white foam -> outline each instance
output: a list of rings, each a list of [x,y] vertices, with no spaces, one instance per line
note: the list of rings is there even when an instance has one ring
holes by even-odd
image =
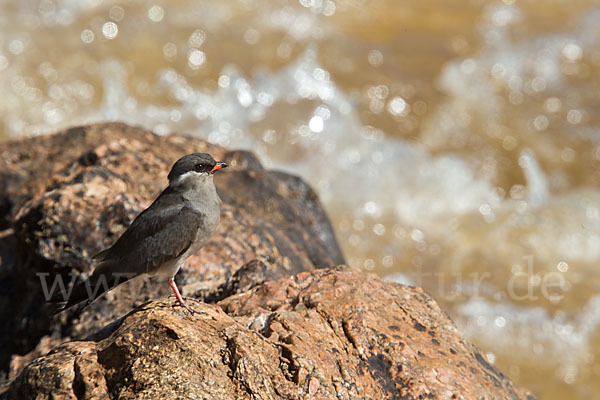
[[[488,350],[502,354],[511,354],[514,358],[526,360],[555,360],[560,371],[565,375],[577,370],[578,366],[588,363],[592,345],[590,341],[600,326],[600,294],[590,298],[586,305],[576,314],[559,313],[552,316],[542,307],[529,307],[512,304],[499,304],[480,299],[469,301],[457,307],[456,320],[462,332]]]
[[[522,168],[524,172],[527,184],[528,200],[529,204],[535,207],[539,207],[548,201],[550,196],[547,180],[544,173],[540,167],[532,151],[528,149],[522,151],[519,160],[519,164]]]

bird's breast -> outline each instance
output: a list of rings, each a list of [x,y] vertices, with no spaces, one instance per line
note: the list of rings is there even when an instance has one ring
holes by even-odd
[[[215,232],[220,222],[220,209],[219,204],[215,202],[215,203],[209,205],[205,204],[204,206],[196,208],[196,212],[200,213],[201,222],[200,226],[196,234],[196,238],[192,246],[194,251],[198,250]]]

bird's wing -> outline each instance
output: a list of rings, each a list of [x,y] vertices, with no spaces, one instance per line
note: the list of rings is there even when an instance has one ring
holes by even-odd
[[[141,260],[146,266],[148,273],[168,261],[177,258],[186,252],[195,240],[199,229],[202,229],[204,222],[204,215],[187,207],[183,207],[174,214],[172,213],[176,210],[167,210],[168,215],[161,216],[160,229],[154,230],[153,236],[146,236],[138,247],[140,254],[132,254],[133,258],[131,261]]]
[[[204,223],[204,216],[186,206],[182,196],[167,189],[155,201],[151,206],[139,215],[112,247],[98,254],[95,258],[100,261],[99,267],[110,265],[111,270],[118,269],[120,273],[133,273],[140,274],[152,271],[164,263],[181,255],[189,248],[194,241],[197,233]]]

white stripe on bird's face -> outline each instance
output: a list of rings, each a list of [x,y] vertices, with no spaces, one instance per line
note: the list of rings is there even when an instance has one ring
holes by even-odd
[[[192,185],[204,182],[208,178],[212,176],[207,172],[188,171],[175,179],[169,184],[174,187]]]

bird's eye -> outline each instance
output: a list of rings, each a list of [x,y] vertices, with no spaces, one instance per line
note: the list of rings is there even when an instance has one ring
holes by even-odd
[[[204,168],[202,164],[198,164],[196,165],[195,166],[195,170],[199,172],[203,171]]]

